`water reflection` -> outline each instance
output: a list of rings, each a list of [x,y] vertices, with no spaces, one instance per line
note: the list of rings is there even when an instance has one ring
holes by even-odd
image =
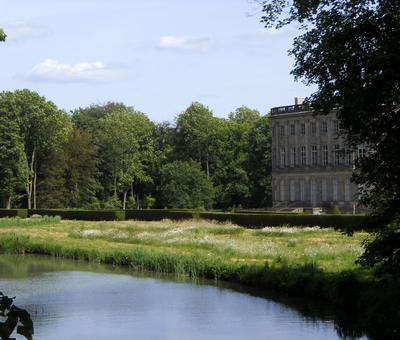
[[[290,298],[257,290],[251,290],[235,285],[217,285],[213,282],[202,281],[195,283],[165,275],[159,276],[136,273],[129,275],[124,269],[92,264],[75,263],[70,261],[55,261],[47,258],[29,257],[14,257],[0,256],[0,288],[18,294],[18,304],[30,311],[35,325],[35,339],[108,339],[112,338],[129,339],[183,339],[187,340],[220,339],[316,339],[338,339],[347,336],[356,337],[363,334],[341,320],[349,320],[349,315],[323,304],[308,300]]]

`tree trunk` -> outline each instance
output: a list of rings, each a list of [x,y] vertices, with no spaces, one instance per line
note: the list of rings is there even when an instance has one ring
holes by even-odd
[[[139,194],[138,192],[136,195],[136,204],[138,211],[140,209]]]
[[[36,193],[37,181],[37,162],[35,162],[34,169],[33,187],[33,208],[36,209],[37,207]]]
[[[127,191],[124,191],[123,196],[123,210],[126,210],[127,193]]]
[[[28,209],[31,209],[32,207],[32,200],[33,184],[35,173],[35,167],[34,169],[35,161],[35,148],[32,153],[32,156],[30,166],[30,172],[28,177],[27,190],[27,195]],[[33,175],[33,179],[32,177]]]
[[[6,207],[6,209],[11,209],[11,196],[10,194],[7,200]]]
[[[209,170],[209,154],[207,150],[206,157],[206,171],[207,177],[209,180],[210,175]]]

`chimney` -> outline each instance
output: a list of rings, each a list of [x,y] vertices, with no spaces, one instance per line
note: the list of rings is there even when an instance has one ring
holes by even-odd
[[[294,98],[295,102],[295,105],[302,105],[304,103],[305,99],[304,97],[296,97]]]

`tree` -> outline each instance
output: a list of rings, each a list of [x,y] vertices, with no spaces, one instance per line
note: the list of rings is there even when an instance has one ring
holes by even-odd
[[[36,208],[37,204],[37,192],[38,174],[44,160],[48,154],[65,140],[70,128],[69,119],[67,115],[56,107],[52,102],[48,101],[35,92],[25,89],[12,92],[2,92],[0,95],[0,111],[10,119],[15,119],[19,127],[19,134],[23,141],[24,146],[25,158],[29,168],[28,176],[25,184],[26,188],[27,202],[28,209]]]
[[[100,121],[99,139],[100,147],[103,151],[103,161],[102,166],[107,167],[113,179],[113,196],[122,194],[122,206],[125,210],[127,199],[127,195],[129,191],[134,195],[134,185],[140,183],[145,183],[152,180],[149,174],[149,163],[154,159],[154,126],[148,118],[142,113],[134,111],[130,108],[125,110],[117,111],[106,114]]]
[[[177,134],[184,151],[189,154],[189,158],[196,160],[201,164],[205,166],[205,171],[208,178],[210,178],[210,148],[215,137],[214,130],[214,126],[215,119],[211,111],[206,107],[200,103],[194,101],[177,119]]]
[[[200,165],[194,161],[174,161],[163,166],[161,170],[161,192],[164,206],[170,208],[211,208],[213,201],[214,191],[212,183],[201,169]]]
[[[378,231],[377,238],[368,245],[364,263],[372,266],[376,265],[395,274],[389,263],[400,263],[400,243],[396,233],[400,232],[400,223],[391,224],[390,228],[385,226],[391,221],[395,221],[400,218],[400,145],[399,141],[400,129],[400,2],[396,0],[320,0],[306,1],[296,0],[289,2],[278,0],[262,1],[264,14],[263,21],[268,27],[275,24],[279,27],[294,22],[300,23],[304,32],[295,39],[291,54],[295,57],[296,63],[292,72],[296,79],[302,79],[308,84],[316,84],[319,89],[308,99],[317,113],[325,114],[335,108],[342,129],[353,148],[362,143],[367,145],[368,153],[357,162],[354,178],[362,188],[361,202],[372,209],[379,218],[381,231]],[[386,240],[387,252],[376,252],[379,247],[377,243],[383,244],[382,239]],[[396,275],[400,275],[400,266],[398,266]],[[383,253],[391,255],[382,257]]]
[[[250,197],[249,206],[257,208],[264,207],[268,207],[272,205],[272,194],[271,171],[272,167],[271,160],[271,151],[272,137],[269,119],[269,116],[261,116],[255,121],[248,134],[248,142],[249,148],[246,166],[250,182]]]
[[[41,188],[41,194],[40,205],[44,207],[53,208],[58,208],[62,207],[73,208],[91,207],[96,200],[96,193],[99,187],[98,179],[99,175],[98,166],[98,162],[95,148],[86,132],[74,127],[71,131],[66,142],[62,145],[60,150],[54,150],[48,161],[44,166],[42,171],[44,179]]]
[[[4,42],[5,41],[7,36],[2,28],[0,28],[0,42]]]
[[[0,206],[10,209],[14,203],[18,203],[19,200],[18,193],[24,190],[24,186],[26,182],[28,174],[28,170],[23,145],[23,141],[19,133],[19,127],[16,119],[10,119],[10,117],[0,110]]]

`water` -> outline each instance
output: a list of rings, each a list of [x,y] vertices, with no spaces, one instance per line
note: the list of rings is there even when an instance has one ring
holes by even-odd
[[[298,311],[282,303],[235,290],[202,283],[198,284],[174,280],[172,278],[130,273],[108,267],[61,261],[38,257],[22,257],[0,256],[0,290],[9,295],[16,295],[15,305],[27,309],[31,314],[35,328],[34,339],[52,340],[91,339],[153,339],[189,340],[236,339],[323,339],[340,339],[333,321],[304,316]]]

